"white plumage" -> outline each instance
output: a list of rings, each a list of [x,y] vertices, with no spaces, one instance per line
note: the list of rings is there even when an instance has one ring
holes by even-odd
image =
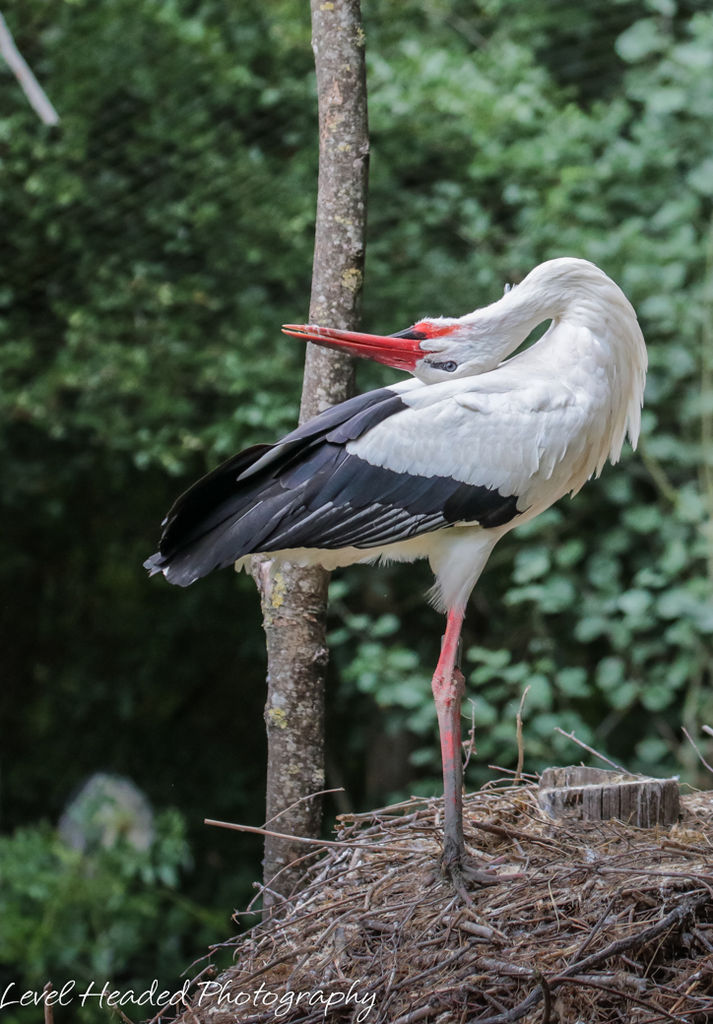
[[[390,386],[406,406],[346,445],[348,451],[373,465],[416,476],[442,476],[516,496],[519,514],[503,526],[486,530],[474,525],[453,526],[444,537],[440,531],[372,550],[292,551],[284,555],[301,564],[319,563],[331,568],[380,557],[402,561],[428,556],[435,574],[439,608],[462,610],[484,564],[481,554],[512,528],[538,514],[568,492],[575,495],[590,476],[600,473],[607,459],[618,461],[627,431],[633,447],[637,444],[647,361],[644,341],[633,309],[619,288],[602,271],[587,261],[563,258],[540,265],[495,303],[458,320],[433,320],[435,324],[453,323],[454,334],[421,342],[442,361],[455,354],[460,360],[457,372],[434,371],[428,363],[413,368],[416,379]],[[528,349],[504,362],[539,323],[551,318],[552,323],[542,337]],[[318,343],[325,339],[306,327],[302,333]],[[449,545],[457,547],[454,558],[447,555]]]

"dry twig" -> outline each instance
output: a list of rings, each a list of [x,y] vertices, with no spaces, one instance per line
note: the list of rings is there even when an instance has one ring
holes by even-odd
[[[624,768],[582,741],[575,736],[574,732],[566,732],[559,727],[555,727],[555,731],[559,733],[566,738],[571,740],[583,749],[616,770],[628,774]]]
[[[514,778],[518,782],[521,778],[524,765],[523,719],[522,716],[524,704],[531,685],[527,685],[522,694],[516,718],[516,735],[518,754],[516,769]]]
[[[690,735],[686,727],[682,727],[682,730],[685,736],[693,747],[701,762],[709,772],[713,773],[713,767],[703,756],[699,748]],[[704,730],[708,731],[707,727],[703,726]]]

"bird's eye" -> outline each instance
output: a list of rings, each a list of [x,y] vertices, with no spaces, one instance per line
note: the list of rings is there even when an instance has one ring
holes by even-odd
[[[452,360],[451,360],[441,362],[435,361],[430,361],[430,366],[436,369],[440,369],[450,373],[455,371],[458,367],[458,363]]]

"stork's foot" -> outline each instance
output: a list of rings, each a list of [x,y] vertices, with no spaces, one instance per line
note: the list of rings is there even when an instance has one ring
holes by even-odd
[[[458,863],[460,864],[442,865],[443,870],[453,890],[467,906],[473,906],[472,894],[483,887],[497,884],[499,880],[496,874],[486,868],[468,863]]]
[[[463,851],[456,857],[448,857],[445,851],[441,861],[441,870],[445,877],[449,879],[456,891],[468,901],[466,887],[472,889],[499,884],[502,880],[498,874],[489,865],[469,855]]]

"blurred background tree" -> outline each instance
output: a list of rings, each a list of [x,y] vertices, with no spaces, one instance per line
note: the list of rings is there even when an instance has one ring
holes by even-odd
[[[264,652],[253,582],[225,571],[184,592],[146,579],[140,563],[154,549],[161,517],[182,487],[235,449],[276,435],[296,421],[303,352],[279,333],[279,323],[306,318],[316,189],[316,115],[308,4],[302,0],[104,0],[5,0],[6,22],[62,118],[55,129],[40,124],[8,69],[1,68],[0,448],[3,460],[0,624],[3,654],[0,872],[16,881],[0,888],[0,977],[33,985],[68,974],[60,952],[18,966],[17,931],[44,898],[62,907],[82,873],[122,879],[137,911],[100,965],[88,955],[103,887],[95,884],[76,903],[77,971],[106,971],[118,985],[162,971],[167,984],[207,944],[230,934],[229,909],[244,905],[259,871],[260,840],[205,830],[203,816],[260,823],[264,796]],[[621,284],[639,312],[651,358],[641,450],[502,544],[476,590],[467,622],[467,662],[478,752],[468,767],[470,787],[516,762],[515,712],[525,685],[526,769],[579,759],[580,751],[553,729],[560,725],[632,768],[709,784],[679,728],[713,722],[711,638],[713,626],[713,13],[694,0],[622,0],[605,5],[546,0],[409,0],[397,5],[365,2],[373,162],[364,327],[382,332],[401,328],[423,314],[459,314],[490,301],[542,259],[568,254],[593,259]],[[328,784],[347,788],[340,805],[364,808],[409,792],[438,793],[438,751],[428,682],[442,623],[422,602],[430,578],[426,565],[343,571],[332,583],[332,661],[328,716]],[[98,770],[132,777],[161,817],[154,852],[123,853],[126,873],[80,860],[114,856],[105,850],[68,853],[51,828],[82,781]],[[359,366],[361,389],[394,379],[391,371]],[[167,928],[162,909],[173,892],[185,912]],[[42,864],[48,888],[29,892]]]

